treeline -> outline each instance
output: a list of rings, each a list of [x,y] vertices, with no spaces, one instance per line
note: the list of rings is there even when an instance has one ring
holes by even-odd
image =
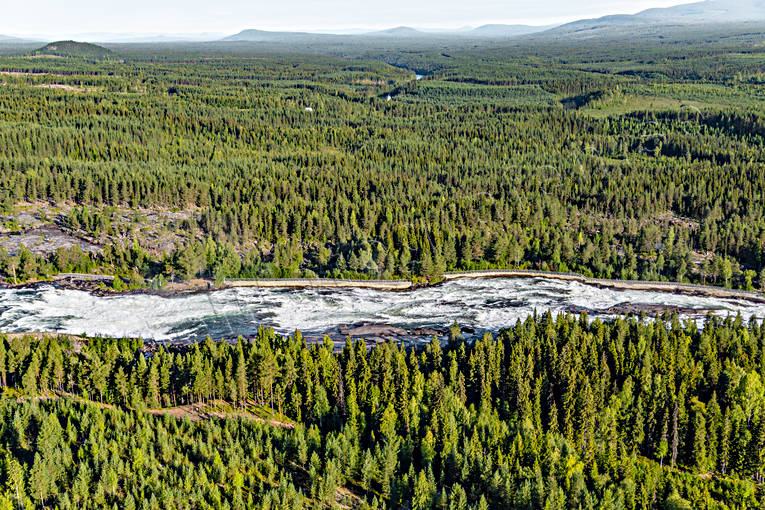
[[[261,328],[256,338],[229,343],[211,341],[144,354],[140,342],[126,340],[14,337],[0,337],[0,380],[8,397],[0,403],[3,492],[5,506],[119,507],[239,508],[330,507],[340,503],[363,508],[753,508],[762,505],[761,483],[765,474],[765,391],[763,384],[765,329],[756,321],[709,318],[702,329],[671,317],[653,323],[630,317],[609,323],[547,313],[521,322],[493,337],[489,335],[471,345],[462,341],[456,326],[445,346],[435,340],[421,350],[389,342],[369,348],[363,341],[347,342],[339,352],[329,340],[309,346],[298,332],[287,338]],[[198,422],[152,417],[139,411],[191,403],[217,405],[224,399],[230,407],[230,418]],[[287,417],[265,426],[246,418],[254,403]],[[90,405],[74,403],[77,397],[96,402]]]

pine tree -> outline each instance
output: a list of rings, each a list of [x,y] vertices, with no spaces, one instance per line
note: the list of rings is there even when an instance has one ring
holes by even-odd
[[[22,502],[26,497],[25,494],[25,481],[24,468],[15,457],[11,457],[10,454],[6,454],[6,464],[8,472],[8,480],[12,490],[16,498],[18,507],[23,509]]]
[[[706,472],[707,466],[707,461],[706,444],[707,440],[706,425],[706,421],[704,415],[704,411],[701,404],[696,406],[694,414],[694,428],[693,459],[696,469],[702,472]]]
[[[656,455],[660,460],[660,466],[663,467],[663,461],[668,452],[668,448],[669,448],[667,435],[668,433],[668,421],[663,419],[662,434],[656,451]]]
[[[361,465],[361,487],[368,493],[372,487],[372,483],[375,477],[376,467],[373,456],[369,450],[365,450]]]
[[[247,389],[248,385],[247,378],[247,369],[241,341],[238,341],[236,348],[236,392],[238,396],[240,405],[244,405],[246,401]]]
[[[414,486],[414,492],[412,500],[412,510],[424,510],[431,509],[436,489],[435,486],[432,486],[425,471],[420,471],[416,479]]]
[[[5,338],[0,335],[0,385],[5,388],[6,384],[7,367],[6,363],[7,355],[6,347]]]
[[[727,474],[730,461],[730,436],[731,430],[730,409],[726,408],[724,415],[720,443],[721,442],[719,459],[720,465],[720,470],[723,475]]]
[[[676,402],[675,404],[673,413],[672,438],[671,463],[671,469],[674,470],[676,461],[677,460],[679,441],[679,426],[678,422],[679,416],[679,408]]]

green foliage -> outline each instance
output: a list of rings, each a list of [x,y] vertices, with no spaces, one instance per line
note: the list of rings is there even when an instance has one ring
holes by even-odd
[[[0,200],[9,210],[20,201],[78,204],[62,221],[77,234],[115,239],[101,253],[76,262],[109,274],[138,272],[141,277],[174,279],[243,277],[436,278],[446,270],[519,267],[578,272],[599,277],[685,281],[746,288],[763,286],[746,271],[764,271],[765,208],[762,202],[765,129],[761,86],[754,82],[763,63],[763,49],[744,37],[731,42],[606,47],[572,46],[564,50],[554,44],[498,50],[466,47],[447,53],[426,48],[346,59],[323,56],[257,54],[250,45],[224,54],[155,52],[135,48],[121,60],[0,58],[0,68],[22,75],[4,76],[0,94],[0,170],[4,177]],[[185,210],[191,217],[174,228],[175,245],[137,254],[132,231],[120,231],[113,214],[118,207]],[[1,276],[19,281],[64,270],[51,256],[39,257],[19,272],[19,254],[13,253],[12,263],[0,264]],[[411,72],[387,64],[429,73],[422,81],[414,80]]]
[[[627,508],[749,508],[762,505],[760,485],[765,478],[765,387],[763,380],[765,329],[758,322],[709,318],[703,330],[673,318],[647,323],[633,317],[608,323],[545,313],[469,345],[457,339],[442,348],[436,341],[419,350],[388,342],[368,350],[363,341],[349,342],[339,351],[329,342],[307,345],[300,334],[283,338],[264,328],[251,340],[203,343],[146,352],[137,341],[103,339],[0,337],[0,366],[6,398],[0,400],[0,448],[4,453],[0,500],[34,505],[95,508],[143,504],[189,508],[205,503],[217,507],[324,507],[342,504],[391,508],[575,508],[596,504]],[[164,408],[175,417],[201,409],[217,410],[199,421],[159,416]]]
[[[750,28],[703,36],[691,28],[686,39],[654,44],[628,42],[485,46],[470,43],[401,49],[396,43],[318,49],[239,44],[183,50],[125,47],[119,59],[91,46],[57,42],[70,58],[0,57],[0,205],[6,230],[18,232],[18,203],[68,206],[54,221],[78,236],[111,239],[97,255],[74,247],[39,256],[26,247],[0,252],[0,276],[15,283],[65,272],[115,273],[114,290],[195,278],[280,277],[400,278],[436,281],[447,270],[517,267],[576,272],[610,278],[690,281],[735,287],[765,289],[765,113],[761,86],[764,49]],[[128,340],[0,336],[0,508],[323,508],[327,507],[449,509],[557,508],[756,508],[765,505],[765,328],[755,321],[708,319],[704,328],[672,318],[648,323],[633,317],[607,323],[545,313],[467,345],[455,326],[446,346],[435,341],[419,349],[387,342],[368,349],[364,342],[307,344],[300,333],[284,338],[262,328],[255,339],[155,347]],[[173,228],[174,246],[150,250],[139,242],[146,210],[183,210],[185,219]],[[143,209],[133,225],[123,231],[116,213],[123,208]]]
[[[50,55],[66,57],[93,57],[102,58],[110,55],[111,51],[103,47],[95,44],[68,40],[66,41],[59,41],[50,43],[41,48],[35,50],[34,55]]]

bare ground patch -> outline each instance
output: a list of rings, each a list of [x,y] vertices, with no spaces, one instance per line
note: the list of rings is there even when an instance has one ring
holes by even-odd
[[[180,419],[187,418],[193,421],[199,421],[213,418],[228,419],[241,419],[254,421],[267,424],[276,427],[288,429],[294,428],[294,423],[267,416],[270,413],[252,402],[248,402],[245,407],[239,409],[231,407],[227,402],[216,400],[210,404],[198,403],[158,409],[150,409],[146,411],[153,415],[159,416],[168,415],[172,417]]]
[[[196,224],[199,211],[193,210],[149,209],[138,209],[125,206],[105,207],[89,207],[90,212],[109,211],[110,220],[107,229],[97,232],[91,232],[71,224],[69,217],[77,205],[69,203],[52,204],[43,201],[37,202],[16,204],[13,211],[0,215],[0,246],[7,245],[6,249],[23,244],[31,249],[32,245],[37,246],[36,253],[53,253],[57,247],[80,244],[84,251],[99,251],[101,246],[112,244],[124,247],[131,246],[135,241],[152,255],[159,255],[172,252],[188,242],[188,233],[182,228],[185,221]]]
[[[54,59],[60,59],[67,58],[61,55],[49,54],[34,54],[36,55],[31,55],[25,58],[36,59],[43,59],[47,58]]]
[[[13,77],[28,76],[39,76],[44,75],[49,73],[21,72],[23,71],[0,71],[0,75],[13,76]]]
[[[32,86],[35,88],[39,88],[61,90],[71,92],[81,93],[88,91],[92,89],[64,84],[38,84]]]
[[[660,223],[672,226],[679,226],[691,230],[695,230],[699,228],[700,222],[694,219],[679,216],[668,210],[667,212],[661,213],[655,216],[655,220]]]
[[[89,252],[94,253],[100,251],[101,247],[95,244],[74,235],[66,231],[55,225],[47,224],[24,231],[0,234],[0,246],[14,256],[19,251],[22,245],[34,253],[39,254],[46,254],[54,252],[60,248],[70,248],[74,246],[79,246],[85,252]]]

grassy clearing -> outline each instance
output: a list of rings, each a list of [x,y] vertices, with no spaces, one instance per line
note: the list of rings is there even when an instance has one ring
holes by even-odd
[[[417,84],[416,88],[396,96],[396,100],[411,103],[435,103],[449,105],[466,105],[481,104],[515,106],[542,105],[554,105],[558,103],[559,98],[554,94],[548,92],[537,85],[523,85],[509,86],[485,85],[439,81],[424,81]]]
[[[690,109],[699,111],[718,110],[733,107],[745,107],[755,110],[765,110],[765,91],[760,87],[751,85],[689,84],[664,84],[634,85],[621,89],[610,90],[580,110],[596,117],[625,114],[637,111],[680,110]]]

